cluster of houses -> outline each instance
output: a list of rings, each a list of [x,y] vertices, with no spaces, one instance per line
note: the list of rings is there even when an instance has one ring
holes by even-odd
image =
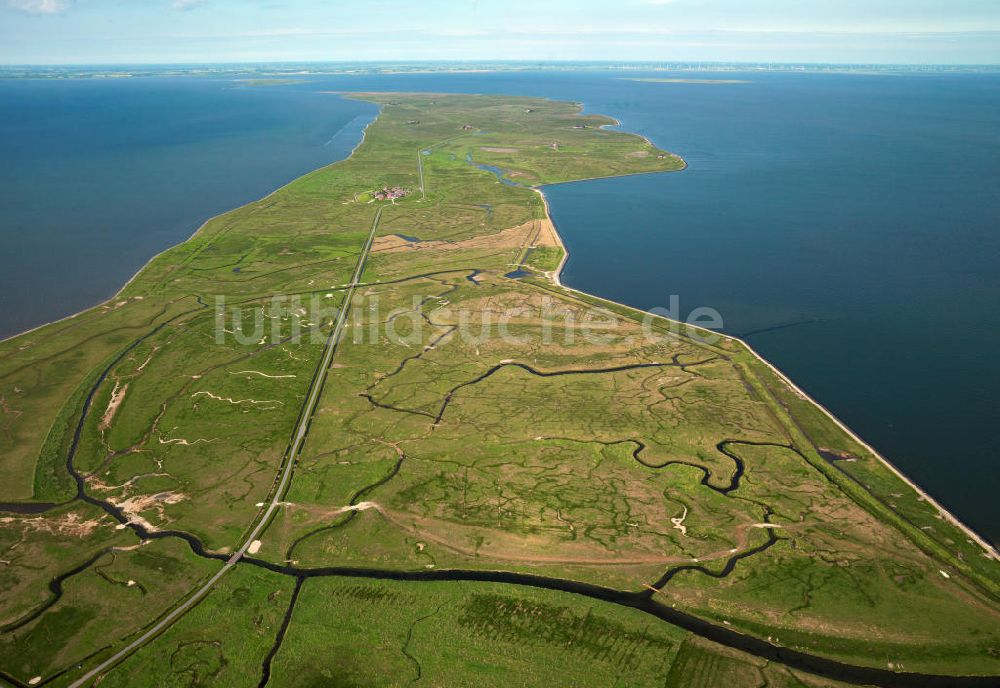
[[[392,200],[406,196],[409,192],[409,190],[402,187],[396,186],[391,187],[383,186],[382,189],[375,191],[373,195],[374,199],[382,201],[387,200]]]

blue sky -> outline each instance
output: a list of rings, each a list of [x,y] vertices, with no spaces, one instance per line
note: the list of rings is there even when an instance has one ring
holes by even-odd
[[[357,3],[334,0],[0,0],[0,64],[219,62],[259,61],[474,60],[521,59],[535,60],[879,62],[888,63],[1000,64],[1000,0],[576,0],[466,0],[449,2],[428,0],[365,0]]]

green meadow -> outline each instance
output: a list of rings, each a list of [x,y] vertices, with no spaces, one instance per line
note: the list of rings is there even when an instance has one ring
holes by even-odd
[[[565,252],[543,204],[544,184],[591,178],[681,171],[685,162],[571,103],[530,98],[404,93],[355,93],[383,108],[350,158],[306,175],[262,199],[208,221],[194,237],[154,258],[116,297],[83,313],[0,343],[0,502],[37,506],[0,512],[0,683],[68,686],[98,666],[101,686],[273,686],[841,686],[842,670],[878,670],[871,682],[922,685],[923,675],[988,679],[1000,675],[1000,563],[963,530],[740,343],[564,288],[554,278]],[[235,552],[235,565],[175,622],[112,667],[103,664],[203,587]],[[824,661],[813,674],[799,660],[777,661],[781,647]],[[343,308],[345,325],[328,366],[323,351]],[[375,201],[376,190],[404,188],[401,199]],[[301,450],[289,451],[300,428],[305,430]],[[664,609],[689,620],[673,625]]]

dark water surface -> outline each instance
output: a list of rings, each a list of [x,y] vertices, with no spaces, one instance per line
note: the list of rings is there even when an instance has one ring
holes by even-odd
[[[269,88],[247,88],[236,82],[189,78],[97,80],[0,80],[0,337],[76,312],[111,296],[148,258],[188,237],[206,218],[260,197],[301,174],[346,156],[359,140],[363,126],[378,112],[374,106],[329,95]]]
[[[690,162],[686,172],[567,184],[546,188],[553,215],[572,253],[563,280],[572,286],[641,307],[667,306],[671,294],[679,294],[682,310],[708,305],[722,312],[728,332],[740,334],[968,523],[995,542],[1000,540],[997,447],[1000,329],[1000,77],[987,75],[918,76],[754,73],[745,85],[662,84],[628,81],[604,72],[326,77],[305,83],[262,88],[197,78],[0,83],[0,336],[62,316],[109,296],[151,255],[185,238],[208,216],[264,195],[282,182],[349,153],[374,108],[316,92],[324,89],[421,90],[538,95],[582,101],[589,111],[609,114]]]
[[[706,304],[722,312],[728,332],[747,335],[751,344],[985,537],[1000,542],[998,413],[1000,361],[1000,77],[966,76],[939,77],[760,75],[744,86],[665,85],[639,98],[624,94],[601,103],[629,128],[684,156],[691,163],[687,172],[562,185],[547,190],[553,213],[571,252],[564,279],[570,285],[645,308],[669,305],[668,295],[679,294],[682,311]]]

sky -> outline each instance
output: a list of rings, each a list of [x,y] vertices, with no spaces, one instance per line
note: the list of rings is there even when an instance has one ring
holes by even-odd
[[[301,61],[460,61],[513,60],[803,62],[927,64],[1000,64],[1000,0],[523,0],[368,0],[345,2],[338,0],[0,0],[0,64],[106,64]]]

